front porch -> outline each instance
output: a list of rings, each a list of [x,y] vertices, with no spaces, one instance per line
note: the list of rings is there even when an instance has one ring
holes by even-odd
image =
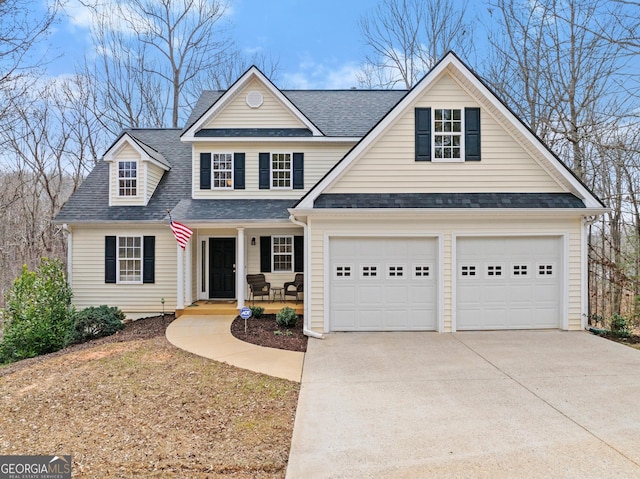
[[[176,318],[186,314],[193,315],[239,315],[238,302],[235,300],[199,300],[187,306],[183,309],[176,309]],[[264,308],[266,314],[275,314],[285,307],[289,307],[295,310],[297,314],[302,315],[304,312],[304,301],[287,300],[283,301],[259,300],[254,301],[245,301],[245,306],[259,306]]]

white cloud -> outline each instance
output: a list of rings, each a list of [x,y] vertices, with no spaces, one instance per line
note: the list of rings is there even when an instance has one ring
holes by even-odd
[[[90,29],[93,24],[93,17],[90,8],[84,5],[78,0],[68,0],[64,6],[64,10],[67,15],[72,26],[86,29]]]
[[[328,65],[317,63],[306,58],[297,66],[297,71],[291,72],[286,72],[282,75],[283,81],[283,88],[300,89],[349,89],[358,85],[356,75],[359,70],[358,65],[354,62],[350,62],[340,65]]]

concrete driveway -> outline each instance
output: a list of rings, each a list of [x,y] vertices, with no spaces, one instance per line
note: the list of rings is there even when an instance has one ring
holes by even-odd
[[[287,474],[287,479],[336,478],[579,478],[640,477],[640,351],[582,332],[532,331],[441,333],[342,333],[329,335],[323,340],[309,340]]]

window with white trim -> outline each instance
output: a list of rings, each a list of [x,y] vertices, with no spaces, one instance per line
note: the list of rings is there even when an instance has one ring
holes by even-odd
[[[477,266],[475,265],[461,265],[460,272],[460,276],[463,277],[472,277],[477,275]]]
[[[212,165],[211,169],[212,175],[212,188],[217,189],[233,189],[233,155],[230,153],[212,153]]]
[[[502,265],[487,265],[486,275],[489,277],[501,277],[503,273],[503,270]]]
[[[351,266],[349,265],[342,265],[340,266],[336,266],[335,272],[335,276],[338,278],[344,278],[351,277]]]
[[[426,265],[414,265],[414,277],[418,278],[421,277],[429,277],[430,275],[430,266]]]
[[[403,277],[404,275],[404,266],[402,265],[389,265],[388,268],[388,277],[390,278],[394,278]]]
[[[554,271],[554,268],[552,264],[538,264],[538,276],[552,276]]]
[[[293,272],[294,250],[294,243],[293,236],[272,236],[272,272]]]
[[[462,109],[434,109],[433,130],[433,161],[463,161],[464,157],[462,150],[463,146],[463,130]]]
[[[529,275],[528,274],[528,265],[526,264],[516,264],[512,265],[512,272],[513,276],[520,276],[520,277]]]
[[[118,283],[142,283],[142,236],[118,236],[117,260],[118,270],[117,272]]]
[[[292,172],[293,168],[292,155],[291,153],[271,153],[271,187],[274,189],[292,189]]]
[[[125,197],[137,196],[137,161],[118,161],[118,196]]]
[[[369,265],[367,266],[362,266],[362,269],[361,274],[362,278],[373,278],[378,276],[378,266],[376,265]]]

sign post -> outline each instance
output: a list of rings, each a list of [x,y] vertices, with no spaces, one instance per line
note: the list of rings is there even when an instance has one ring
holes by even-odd
[[[248,307],[242,307],[240,311],[240,317],[244,319],[245,329],[245,336],[247,332],[247,320],[252,316],[252,312],[250,308]]]

